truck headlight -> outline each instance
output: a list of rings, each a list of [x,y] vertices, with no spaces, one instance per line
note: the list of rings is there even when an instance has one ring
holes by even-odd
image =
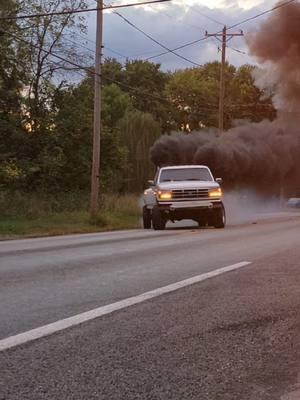
[[[158,198],[161,200],[171,200],[172,198],[172,192],[164,191],[158,191]]]
[[[209,197],[214,198],[220,198],[222,195],[222,189],[220,188],[216,188],[209,191]]]

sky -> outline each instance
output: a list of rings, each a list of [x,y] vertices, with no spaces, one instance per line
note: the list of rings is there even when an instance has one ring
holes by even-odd
[[[272,7],[276,4],[277,0],[173,0],[167,3],[118,9],[117,11],[134,24],[162,44],[172,49],[192,41],[203,38],[206,31],[213,33],[219,32],[225,24],[229,26],[255,15]],[[113,57],[124,63],[126,59],[146,59],[165,51],[157,44],[153,42],[125,22],[117,15],[110,11],[104,13],[104,57]],[[173,71],[182,68],[200,65],[210,61],[219,60],[221,55],[219,50],[220,44],[217,39],[211,38],[177,51],[178,53],[190,61],[184,60],[171,53],[150,59],[153,62],[161,63],[161,69]],[[256,63],[255,59],[249,55],[244,36],[232,39],[228,44],[227,59],[231,64],[238,66],[247,63]],[[95,13],[91,13],[88,18],[88,44],[90,48],[94,48],[95,34]],[[250,32],[255,30],[265,17],[262,17],[238,27],[230,32],[236,33],[243,29],[245,36]],[[114,4],[134,2],[136,0],[115,0]],[[93,7],[96,0],[88,0],[88,4]]]

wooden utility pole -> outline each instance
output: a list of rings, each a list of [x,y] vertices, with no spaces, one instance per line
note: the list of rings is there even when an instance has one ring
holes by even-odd
[[[93,159],[92,164],[91,187],[90,211],[92,218],[96,215],[98,210],[99,196],[99,183],[100,161],[100,144],[101,122],[101,68],[103,33],[103,0],[97,0],[97,17],[96,40],[95,68],[94,109],[94,118],[93,141]]]
[[[242,36],[244,35],[242,31],[239,33],[227,33],[227,28],[228,27],[224,26],[222,33],[208,34],[206,31],[206,37],[214,37],[221,41],[222,45],[222,50],[221,48],[222,56],[221,67],[220,80],[220,84],[219,107],[219,113],[218,118],[219,124],[218,122],[219,129],[222,133],[224,130],[224,113],[225,91],[225,82],[226,60],[226,52],[227,42],[236,36]]]

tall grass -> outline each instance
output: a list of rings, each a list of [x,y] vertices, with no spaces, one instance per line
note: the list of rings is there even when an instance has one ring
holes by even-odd
[[[69,193],[53,194],[35,193],[29,194],[17,192],[13,193],[3,192],[0,195],[0,233],[1,237],[19,236],[35,236],[46,235],[100,231],[107,230],[136,228],[140,226],[140,217],[141,213],[138,196],[134,195],[123,195],[109,194],[101,195],[99,203],[99,213],[95,218],[91,219],[89,215],[89,195],[85,193]]]
[[[88,195],[84,193],[64,193],[56,194],[34,193],[12,192],[0,192],[0,216],[15,216],[38,217],[44,215],[63,212],[82,211],[88,211]]]

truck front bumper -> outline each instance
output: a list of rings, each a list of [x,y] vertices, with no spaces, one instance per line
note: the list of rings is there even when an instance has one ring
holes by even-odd
[[[167,202],[159,202],[158,204],[159,208],[163,211],[167,211],[167,210],[171,211],[182,210],[186,209],[187,210],[208,209],[210,209],[222,207],[222,203],[221,200],[217,200],[219,201],[186,201],[170,202],[166,203]]]

